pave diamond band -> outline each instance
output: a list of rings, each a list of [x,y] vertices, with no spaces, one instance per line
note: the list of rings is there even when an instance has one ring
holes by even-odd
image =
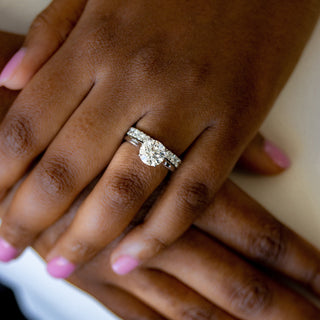
[[[128,131],[126,135],[125,140],[136,146],[140,145],[139,156],[142,162],[149,166],[155,167],[162,164],[169,170],[174,171],[181,163],[181,159],[172,152],[165,147],[162,143],[152,138],[140,130],[133,127],[131,127]]]

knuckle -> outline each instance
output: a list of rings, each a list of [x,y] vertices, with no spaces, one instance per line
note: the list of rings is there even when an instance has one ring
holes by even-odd
[[[206,83],[210,81],[212,76],[213,76],[213,67],[211,63],[207,61],[202,62],[198,62],[188,61],[184,63],[183,74],[183,78],[185,85],[186,85],[190,88],[196,88],[196,89],[200,88]]]
[[[254,278],[255,279],[250,279],[245,283],[235,290],[231,297],[231,303],[234,309],[241,314],[253,316],[254,315],[265,312],[270,305],[272,300],[272,292],[268,285],[262,279]]]
[[[133,69],[139,76],[143,75],[142,79],[143,78],[152,78],[160,74],[166,70],[168,65],[165,58],[165,54],[162,46],[154,42],[150,42],[145,45],[139,48],[135,54],[133,58]]]
[[[284,255],[285,249],[284,232],[284,228],[279,223],[275,222],[276,223],[269,224],[264,226],[265,231],[264,233],[260,233],[250,241],[249,245],[249,249],[256,260],[263,263],[270,264],[274,264],[278,262]]]
[[[32,31],[42,31],[48,28],[50,24],[48,19],[48,15],[46,10],[44,11],[43,11],[37,15],[31,24],[30,29]]]
[[[8,153],[15,157],[21,157],[30,152],[35,144],[35,137],[31,122],[27,117],[21,116],[15,116],[8,119],[4,125],[3,129],[1,131],[1,137],[3,141],[3,145]]]
[[[74,190],[76,177],[75,167],[70,164],[67,159],[61,156],[55,156],[40,162],[38,169],[36,172],[36,176],[40,185],[41,189],[45,191],[49,195],[55,197],[64,197],[71,193]]]
[[[32,35],[36,35],[39,33],[45,33],[52,32],[56,33],[56,35],[60,37],[59,33],[57,32],[58,28],[54,25],[50,16],[50,12],[51,10],[49,8],[39,13],[33,21],[30,27],[30,34]],[[62,38],[61,41],[63,40]]]
[[[163,250],[169,246],[169,243],[163,239],[162,240],[159,236],[155,237],[153,234],[152,236],[147,238],[146,240],[147,240],[148,245],[150,248],[153,254],[159,253],[159,252]]]
[[[83,261],[88,260],[94,257],[97,252],[97,248],[94,244],[84,240],[77,239],[71,242],[70,248],[72,253],[72,255],[77,258],[75,260],[79,261]]]
[[[127,172],[125,173],[121,173],[115,174],[111,180],[107,185],[106,190],[106,200],[111,207],[118,210],[129,209],[133,206],[136,201],[144,196],[145,184],[142,177],[138,174],[131,172],[132,173]]]
[[[58,43],[62,43],[65,39],[67,33],[64,31],[72,28],[72,22],[67,19],[57,22],[53,17],[60,16],[54,12],[56,10],[54,6],[49,6],[48,8],[40,13],[36,17],[33,21],[30,28],[30,35],[33,37],[40,33],[44,33],[48,34],[58,41]]]
[[[211,200],[209,189],[207,185],[201,182],[195,181],[188,181],[183,184],[180,188],[178,192],[178,198],[177,196],[178,206],[183,210],[195,214],[205,209],[209,204]]]
[[[90,23],[91,26],[89,30],[85,30],[86,39],[83,43],[84,48],[88,54],[93,54],[96,59],[98,53],[98,61],[104,63],[104,60],[100,61],[99,56],[105,56],[105,54],[118,54],[117,48],[119,48],[121,39],[122,22],[119,19],[115,13],[111,13],[108,15],[103,15],[99,14],[96,18],[94,23]]]
[[[7,239],[13,246],[18,248],[21,247],[27,246],[31,242],[34,237],[34,231],[29,228],[26,224],[21,222],[17,220],[7,219],[5,219],[2,224],[2,228],[5,239]]]

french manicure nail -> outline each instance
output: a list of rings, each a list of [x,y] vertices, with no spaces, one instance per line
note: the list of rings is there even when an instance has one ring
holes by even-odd
[[[66,259],[60,256],[60,257],[53,258],[53,259],[48,262],[47,266],[47,270],[50,275],[56,278],[66,278],[72,274],[75,269],[76,266]]]
[[[8,262],[17,257],[18,253],[18,250],[15,248],[5,240],[2,238],[0,238],[0,261],[4,262]]]
[[[0,86],[1,86],[12,77],[12,76],[21,63],[25,55],[26,51],[26,49],[22,48],[19,51],[14,54],[14,55],[6,65],[2,71],[0,75]]]
[[[134,269],[139,265],[139,261],[136,259],[130,256],[126,255],[119,257],[112,266],[113,271],[118,274],[120,275],[124,275],[128,273]]]
[[[266,140],[264,144],[264,150],[266,153],[273,161],[276,165],[284,169],[289,168],[291,164],[291,162],[289,158],[284,154],[282,150],[281,150],[276,146],[272,143],[270,141]]]

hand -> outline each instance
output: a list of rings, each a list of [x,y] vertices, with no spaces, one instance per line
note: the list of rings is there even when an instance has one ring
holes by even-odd
[[[109,266],[110,253],[117,240],[98,255],[89,263],[77,270],[69,280],[98,299],[125,320],[140,319],[211,319],[215,317],[221,319],[270,319],[268,312],[277,319],[316,319],[320,311],[300,296],[289,290],[283,284],[277,284],[257,268],[257,264],[274,269],[307,286],[316,293],[320,295],[320,285],[317,277],[319,265],[319,252],[273,218],[269,213],[230,182],[227,182],[219,192],[214,203],[211,203],[204,216],[196,222],[198,229],[192,228],[182,238],[143,268],[139,268],[128,276],[120,277],[114,274]],[[78,198],[68,213],[38,238],[34,246],[44,258],[60,236],[72,221],[80,205],[90,191],[88,188]],[[280,172],[281,168],[274,163],[264,151],[261,135],[251,143],[244,154],[241,163],[246,163],[247,169],[267,174]],[[1,102],[0,119],[4,115],[16,94],[0,88],[0,98]],[[0,32],[0,44],[5,39],[7,44],[0,53],[0,67],[2,58],[20,40],[15,37]],[[10,205],[14,193],[18,188],[18,184],[7,196],[1,204],[0,211],[2,215]],[[146,203],[141,216],[151,207],[153,199],[149,199],[150,203]],[[275,299],[268,303],[271,294]],[[256,263],[254,268],[248,260]],[[94,182],[89,188],[94,188]],[[246,261],[240,257],[246,257]]]
[[[54,1],[48,10],[38,18],[30,32],[27,43],[2,74],[2,82],[9,87],[19,78],[13,65],[27,73],[27,65],[32,66],[45,63],[23,90],[8,113],[0,129],[0,186],[3,191],[9,188],[24,174],[32,161],[44,152],[40,161],[21,186],[3,220],[1,235],[14,249],[17,254],[33,241],[40,232],[49,226],[65,212],[80,192],[95,176],[104,171],[99,182],[79,209],[77,217],[48,254],[49,270],[57,268],[57,257],[63,257],[69,262],[71,270],[89,260],[124,230],[142,205],[168,173],[162,166],[154,168],[147,166],[140,161],[135,147],[122,141],[128,129],[133,125],[159,140],[178,155],[183,154],[183,164],[172,177],[165,191],[153,207],[148,220],[131,231],[113,252],[111,259],[115,272],[126,273],[149,258],[174,241],[189,228],[190,224],[207,209],[245,147],[255,134],[296,63],[318,17],[319,1],[268,2],[236,0],[231,5],[220,1],[111,1],[92,0],[68,12],[78,1]],[[49,49],[41,50],[41,40],[54,35],[60,36]]]
[[[320,296],[319,268],[320,253],[314,248],[280,223],[257,203],[228,180],[219,191],[215,200],[196,224],[197,228],[192,227],[176,242],[144,266],[125,276],[117,276],[110,268],[110,254],[120,238],[113,242],[91,261],[76,271],[68,280],[94,296],[123,319],[174,319],[203,319],[286,320],[311,320],[318,319],[320,312],[313,304],[294,290],[287,287],[282,280],[270,271],[275,270],[289,278],[294,282],[302,284],[306,287],[309,294],[313,291]],[[34,246],[43,257],[49,252],[59,237],[73,220],[78,208],[91,190],[86,190],[76,201],[68,213],[40,236]],[[11,199],[2,203],[1,212],[5,211]],[[143,208],[142,217],[152,204],[152,201]],[[260,269],[259,264],[265,269]]]

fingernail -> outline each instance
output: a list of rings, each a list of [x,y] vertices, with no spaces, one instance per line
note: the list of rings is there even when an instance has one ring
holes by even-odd
[[[53,259],[47,264],[47,270],[50,275],[56,278],[66,278],[72,274],[75,269],[76,266],[63,257],[57,257]]]
[[[131,256],[126,255],[118,258],[112,266],[113,271],[118,274],[120,275],[124,275],[128,273],[134,269],[139,265],[139,261]]]
[[[276,146],[272,143],[270,141],[266,140],[264,144],[264,150],[268,156],[272,159],[275,164],[280,167],[285,169],[290,167],[291,163],[290,159],[284,154],[282,150],[281,150]]]
[[[8,262],[17,257],[18,253],[18,250],[15,248],[5,240],[2,238],[0,238],[0,261],[4,262]]]
[[[22,48],[19,51],[14,54],[14,55],[6,65],[2,71],[0,75],[0,86],[1,86],[12,77],[12,76],[21,63],[25,55],[26,51],[26,49]]]

